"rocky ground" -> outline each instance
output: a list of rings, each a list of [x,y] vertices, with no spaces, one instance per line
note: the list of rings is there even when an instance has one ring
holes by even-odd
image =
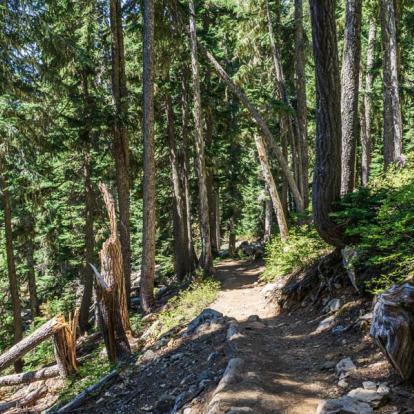
[[[217,275],[223,287],[216,301],[186,328],[167,334],[144,352],[137,361],[123,369],[112,378],[111,384],[76,407],[62,412],[85,413],[150,413],[154,414],[173,413],[196,414],[241,413],[332,414],[336,413],[361,414],[379,413],[384,414],[414,414],[414,387],[401,382],[368,335],[370,319],[371,301],[357,297],[346,278],[339,280],[318,300],[319,290],[310,293],[296,308],[279,312],[271,300],[276,286],[262,285],[257,281],[263,269],[259,262],[226,260],[217,267]]]

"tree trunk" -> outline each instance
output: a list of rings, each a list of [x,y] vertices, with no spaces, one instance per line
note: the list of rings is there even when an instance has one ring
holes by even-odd
[[[155,303],[154,298],[155,254],[156,215],[155,206],[155,175],[154,136],[154,105],[153,101],[154,89],[154,5],[152,0],[144,0],[144,23],[143,68],[143,119],[144,141],[144,180],[143,191],[144,207],[142,253],[141,278],[141,285],[140,289],[141,303],[143,309],[146,313],[150,312]]]
[[[42,342],[56,333],[63,328],[66,324],[63,316],[58,316],[53,318],[34,331],[32,334],[22,339],[0,356],[0,371],[8,367]]]
[[[354,190],[355,186],[356,154],[357,143],[359,140],[359,116],[358,112],[359,90],[360,57],[361,55],[361,30],[362,8],[362,0],[346,0],[346,15],[344,39],[344,47],[342,69],[341,100],[342,142],[342,155],[341,166],[342,170],[341,183],[341,194],[344,195]]]
[[[23,337],[22,329],[21,305],[19,290],[19,285],[16,272],[15,259],[13,247],[12,216],[10,198],[9,192],[5,175],[4,159],[0,153],[0,189],[2,192],[3,199],[4,217],[5,228],[6,250],[9,284],[12,305],[13,313],[13,322],[14,344],[18,343]],[[21,372],[24,363],[18,359],[13,360],[16,372]],[[0,370],[2,369],[0,361]]]
[[[166,99],[167,132],[170,152],[170,158],[174,198],[174,236],[175,258],[175,273],[180,279],[191,272],[191,256],[189,256],[188,243],[187,237],[188,237],[186,216],[185,211],[185,197],[180,178],[179,165],[176,144],[174,121],[174,115],[171,101],[171,97],[167,94]]]
[[[277,220],[279,228],[282,241],[286,241],[288,237],[288,228],[287,221],[283,207],[271,170],[264,145],[263,138],[259,135],[255,133],[255,140],[259,158],[265,182],[269,190]]]
[[[76,373],[77,371],[76,349],[73,332],[66,323],[62,328],[54,334],[54,353],[60,375],[64,378],[66,378]]]
[[[383,73],[384,95],[384,167],[385,171],[391,164],[395,163],[400,165],[404,163],[404,158],[402,152],[402,122],[399,89],[397,36],[396,19],[396,15],[394,5],[394,1],[386,0],[381,0],[381,15],[382,35],[383,57]]]
[[[270,240],[272,232],[272,209],[273,211],[272,201],[270,197],[270,193],[268,191],[266,186],[265,210],[264,225],[264,241],[266,242]]]
[[[188,249],[188,255],[192,261],[192,265],[191,270],[194,270],[198,266],[198,262],[194,247],[192,234],[191,211],[191,200],[189,180],[190,174],[190,167],[188,159],[189,148],[188,135],[189,109],[188,100],[189,96],[188,79],[188,72],[184,67],[182,77],[182,138],[183,148],[182,153],[183,171],[183,175],[182,179],[183,183],[185,198],[185,207]]]
[[[221,228],[220,230],[221,225],[220,204],[220,193],[218,188],[215,199],[215,221],[216,219],[215,228],[215,235],[217,250],[219,251],[221,247]]]
[[[85,224],[84,228],[85,246],[85,264],[82,272],[83,286],[84,287],[80,309],[79,322],[80,333],[83,334],[89,329],[89,317],[92,300],[93,284],[93,275],[89,263],[92,263],[94,258],[94,213],[94,198],[91,179],[92,171],[92,162],[88,144],[87,143],[88,148],[85,153],[84,158],[84,179],[85,213]]]
[[[129,200],[130,194],[129,181],[129,141],[127,131],[126,122],[128,109],[127,104],[127,91],[125,71],[124,41],[123,37],[121,0],[110,0],[110,14],[111,34],[112,56],[112,93],[116,111],[113,128],[114,140],[114,152],[116,167],[116,178],[118,194],[120,229],[120,236],[123,258],[126,293],[129,305],[131,284],[131,257],[130,234],[130,204]]]
[[[295,83],[296,95],[297,99],[296,106],[296,114],[298,134],[299,136],[300,149],[302,156],[302,175],[301,179],[302,183],[302,194],[305,210],[309,204],[309,181],[308,176],[309,162],[307,136],[307,114],[306,91],[305,62],[305,57],[304,52],[305,48],[304,41],[303,16],[303,11],[302,0],[295,0]]]
[[[36,371],[27,372],[0,377],[0,387],[5,386],[10,386],[24,384],[28,384],[32,382],[53,378],[60,375],[59,367],[57,365],[53,365],[53,366],[42,368]]]
[[[213,270],[213,266],[211,246],[210,225],[210,219],[206,179],[205,146],[203,135],[201,98],[197,40],[196,33],[195,10],[193,0],[189,0],[189,9],[190,15],[189,19],[190,37],[191,56],[192,66],[193,90],[194,110],[195,132],[196,156],[198,175],[199,198],[200,206],[200,226],[202,250],[201,257],[201,266],[205,275],[210,275]]]
[[[338,247],[344,247],[342,232],[339,227],[335,224],[330,216],[333,208],[333,204],[340,197],[341,177],[341,120],[340,97],[340,85],[338,60],[335,11],[336,1],[310,0],[316,83],[316,151],[315,168],[313,184],[313,214],[316,227],[321,237],[328,243]]]
[[[228,253],[230,257],[234,257],[235,256],[236,246],[236,235],[234,225],[234,218],[235,217],[231,216],[229,222],[229,242]]]
[[[295,180],[294,176],[289,167],[288,162],[285,157],[281,148],[277,145],[274,137],[265,121],[255,107],[253,106],[244,93],[232,80],[223,68],[209,51],[205,50],[200,47],[221,78],[228,86],[231,91],[238,97],[250,114],[252,118],[259,128],[266,143],[278,160],[281,170],[287,180],[298,210],[300,212],[304,212],[304,206],[301,194]]]
[[[370,18],[366,64],[365,90],[364,101],[364,113],[365,127],[361,142],[362,152],[362,172],[361,177],[363,186],[367,186],[369,178],[373,144],[372,143],[372,90],[374,77],[373,72],[375,53],[376,27],[376,20],[374,15]]]
[[[32,320],[39,315],[39,304],[38,299],[35,273],[34,250],[34,241],[35,235],[34,222],[34,218],[32,213],[27,213],[27,219],[25,228],[26,236],[26,263],[28,271],[27,272],[28,287],[29,293],[30,305]]]

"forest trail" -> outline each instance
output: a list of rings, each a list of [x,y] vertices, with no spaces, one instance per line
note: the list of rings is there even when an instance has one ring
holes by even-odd
[[[222,313],[228,317],[232,317],[240,321],[247,319],[251,315],[257,315],[261,318],[265,318],[274,316],[274,311],[267,305],[261,292],[262,288],[258,284],[258,280],[261,274],[264,270],[264,266],[258,262],[251,263],[247,261],[226,260],[216,267],[216,278],[221,282],[221,290],[215,302],[209,307]]]

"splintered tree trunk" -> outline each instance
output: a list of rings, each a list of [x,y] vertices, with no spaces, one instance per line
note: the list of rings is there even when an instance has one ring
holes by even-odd
[[[54,352],[59,372],[62,377],[66,378],[76,373],[77,371],[76,349],[73,332],[66,323],[62,328],[54,334]]]
[[[190,174],[189,155],[188,157],[189,149],[188,134],[189,112],[189,108],[188,101],[189,97],[188,78],[189,78],[188,71],[184,67],[182,75],[182,99],[181,103],[182,107],[182,141],[183,147],[182,151],[183,173],[182,179],[183,183],[185,198],[185,207],[188,249],[188,255],[191,259],[191,270],[194,270],[197,266],[198,262],[195,251],[193,241],[192,233],[191,210],[191,201],[189,180]]]
[[[124,330],[127,334],[131,334],[131,330],[128,312],[128,307],[126,295],[125,280],[123,273],[124,269],[123,264],[123,259],[120,240],[118,238],[118,233],[114,202],[112,197],[105,185],[101,183],[99,187],[103,197],[110,223],[111,233],[108,239],[105,241],[99,254],[101,263],[101,273],[106,283],[111,289],[115,297],[114,301],[119,309],[120,318]]]
[[[236,85],[223,68],[210,52],[203,49],[200,45],[200,48],[217,72],[221,78],[227,85],[232,92],[238,97],[250,114],[253,120],[259,128],[267,146],[268,146],[277,159],[282,173],[288,182],[291,191],[297,208],[299,212],[304,212],[304,206],[303,199],[292,172],[289,167],[288,161],[283,154],[283,150],[276,144],[276,141],[267,124],[256,108],[251,103],[242,90]]]
[[[287,240],[288,236],[288,228],[287,221],[283,207],[271,170],[264,145],[262,137],[256,133],[255,140],[259,158],[264,178],[269,191],[271,197],[279,228],[282,241]]]
[[[360,131],[358,115],[359,84],[361,46],[361,30],[362,8],[362,0],[346,0],[346,15],[344,41],[344,47],[342,69],[341,102],[342,138],[342,161],[341,194],[344,195],[353,191],[355,184],[356,156],[356,149]]]
[[[174,235],[175,257],[175,270],[176,274],[180,279],[191,272],[191,258],[188,248],[188,237],[186,216],[185,211],[185,197],[180,178],[178,157],[177,153],[174,122],[174,115],[170,96],[168,95],[166,99],[167,132],[170,152],[170,158],[174,198]]]
[[[369,178],[373,144],[372,141],[372,96],[373,78],[374,80],[373,70],[375,54],[376,28],[376,22],[374,14],[370,20],[369,28],[367,53],[366,64],[365,89],[364,102],[364,114],[365,126],[361,141],[362,152],[361,159],[361,167],[362,171],[361,176],[363,186],[367,186]]]
[[[400,286],[394,286],[390,289],[379,296],[374,308],[370,334],[373,338],[389,361],[401,377],[405,380],[412,378],[414,370],[414,285],[407,283]]]
[[[89,327],[89,313],[92,301],[93,285],[93,275],[91,270],[89,264],[93,262],[94,252],[94,237],[95,237],[93,229],[94,221],[94,198],[91,179],[92,163],[90,152],[86,151],[84,158],[84,180],[85,212],[84,210],[85,218],[84,234],[85,240],[85,265],[82,271],[82,280],[84,288],[82,298],[79,317],[79,325],[81,334],[85,333]]]
[[[120,236],[123,258],[125,283],[127,298],[129,303],[131,284],[131,257],[130,234],[130,204],[129,199],[130,195],[129,182],[129,142],[126,124],[126,119],[128,110],[127,103],[127,91],[125,70],[124,44],[122,22],[122,9],[120,0],[110,0],[110,14],[112,57],[112,93],[116,111],[113,128],[114,140],[114,152],[116,167],[116,178],[118,193],[120,228]]]
[[[296,104],[296,112],[297,126],[299,138],[300,148],[302,156],[302,195],[304,203],[304,207],[307,208],[309,203],[309,181],[308,176],[309,162],[307,136],[307,115],[306,92],[305,63],[305,56],[304,52],[305,48],[304,41],[303,16],[303,9],[302,0],[295,0],[295,85],[297,101]]]
[[[398,57],[397,38],[396,15],[394,5],[394,1],[386,0],[381,0],[381,15],[382,35],[383,57],[384,107],[384,169],[386,170],[393,163],[400,164],[404,164],[404,158],[402,152],[402,122],[399,89]]]
[[[140,289],[141,305],[145,313],[149,313],[155,304],[154,295],[155,259],[155,244],[156,222],[155,199],[155,175],[154,134],[154,104],[153,100],[154,90],[154,5],[152,0],[144,0],[144,34],[143,57],[143,115],[144,149],[144,173],[143,196],[144,201],[143,224],[143,244],[141,271],[141,284]]]
[[[48,338],[52,336],[66,326],[65,320],[63,316],[56,316],[37,329],[30,335],[21,340],[0,356],[0,372],[21,358],[27,353]]]
[[[333,208],[333,204],[340,197],[341,175],[341,121],[340,98],[340,85],[338,60],[335,11],[336,1],[310,0],[316,83],[316,154],[313,187],[313,214],[316,227],[321,237],[328,243],[338,247],[344,247],[343,236],[341,230],[333,221],[330,215]]]
[[[4,213],[5,234],[6,246],[6,252],[8,272],[9,284],[13,314],[13,322],[14,344],[18,343],[23,337],[22,328],[21,305],[19,291],[19,285],[16,272],[15,261],[13,246],[12,218],[10,198],[5,173],[4,161],[0,153],[0,189],[2,193]],[[20,359],[13,360],[16,372],[20,372],[22,370],[23,364]],[[0,361],[0,370],[2,369]]]
[[[210,219],[206,179],[205,146],[203,135],[201,98],[199,69],[197,40],[196,33],[195,10],[193,0],[189,0],[189,9],[190,15],[189,19],[190,35],[191,57],[192,65],[194,117],[195,125],[195,133],[196,155],[198,178],[200,213],[200,227],[202,247],[202,251],[200,260],[203,271],[205,275],[210,275],[213,270],[210,229]]]

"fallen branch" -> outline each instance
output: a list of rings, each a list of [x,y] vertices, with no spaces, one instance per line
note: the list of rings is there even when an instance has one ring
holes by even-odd
[[[47,386],[43,386],[35,389],[33,391],[29,391],[26,395],[19,399],[2,403],[0,403],[0,414],[11,409],[24,407],[30,405],[35,401],[40,398],[47,393]]]
[[[22,384],[26,384],[37,381],[52,378],[57,376],[60,374],[58,365],[54,365],[49,367],[43,368],[36,371],[27,372],[23,373],[9,375],[0,377],[0,386],[9,386]]]
[[[0,371],[1,371],[23,357],[27,353],[43,341],[52,336],[62,329],[66,324],[63,316],[60,315],[53,318],[37,329],[33,333],[16,344],[3,354],[0,357]]]

